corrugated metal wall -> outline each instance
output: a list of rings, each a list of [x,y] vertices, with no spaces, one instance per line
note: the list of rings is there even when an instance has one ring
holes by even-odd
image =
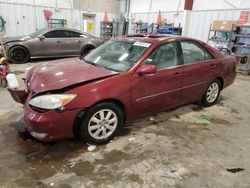
[[[188,32],[188,36],[191,37],[202,40],[207,43],[208,34],[210,25],[213,21],[214,20],[238,20],[240,15],[241,9],[230,9],[228,10],[209,10],[193,11],[191,12],[189,29]],[[134,13],[133,12],[132,17],[136,19],[133,20],[136,21],[140,20],[144,22],[153,23],[155,23],[157,19],[158,12],[154,12],[152,13]],[[162,13],[162,17],[167,19],[168,22],[174,22],[177,27],[178,23],[182,23],[183,21],[183,13],[181,10],[177,16],[174,14],[177,12],[164,12]],[[245,10],[249,10],[250,12],[250,9],[243,9]]]
[[[193,11],[191,12],[189,29],[188,32],[188,36],[202,40],[205,42],[207,42],[208,35],[209,31],[210,23],[211,25],[214,20],[238,20],[240,15],[241,10],[239,9],[234,9],[230,10],[218,10],[198,11]],[[248,9],[249,10],[250,12],[250,9]]]
[[[33,5],[0,2],[0,16],[2,16],[6,22],[6,32],[5,36],[10,36],[23,35],[31,33],[38,29],[46,27],[46,21],[44,17],[43,10],[45,9],[49,10],[53,12],[52,18],[59,19],[67,19],[67,27],[83,30],[83,22],[82,17],[83,11],[76,10],[64,8],[55,9],[50,7]],[[96,14],[95,28],[95,34],[100,37],[100,23],[103,19],[104,13],[98,12],[91,12],[92,14]],[[114,19],[118,20],[120,14],[109,14],[109,18],[110,20]]]
[[[142,22],[146,22],[150,24],[152,23],[156,23],[158,14],[158,12],[152,12],[148,13],[135,13],[131,14],[134,19],[134,21],[138,21],[141,20]],[[162,18],[167,20],[167,22],[171,23],[175,23],[175,24],[177,27],[179,23],[182,23],[183,11],[179,11],[177,15],[177,12],[176,11],[172,11],[168,12],[161,12]]]
[[[46,27],[46,22],[44,18],[43,11],[45,9],[51,10],[53,13],[53,18],[67,19],[67,27],[70,27],[82,30],[83,26],[82,13],[87,13],[85,12],[68,8],[64,8],[56,9],[52,7],[46,6],[33,5],[12,3],[4,2],[0,2],[0,14],[6,21],[6,36],[24,35],[31,33],[37,29]],[[231,10],[211,10],[193,11],[191,12],[190,23],[188,32],[188,36],[200,39],[206,42],[208,34],[209,27],[213,20],[239,20],[239,15],[241,10],[233,9]],[[140,21],[151,23],[155,23],[157,19],[158,12],[153,12],[147,13],[135,13],[131,14],[135,21]],[[175,10],[168,12],[162,12],[162,17],[167,19],[168,22],[174,22],[176,26],[183,21],[183,11],[179,11],[177,15]],[[96,12],[96,16],[95,29],[95,34],[100,37],[100,22],[102,21],[104,13]],[[119,14],[109,14],[110,21],[111,19],[119,20],[120,16]]]

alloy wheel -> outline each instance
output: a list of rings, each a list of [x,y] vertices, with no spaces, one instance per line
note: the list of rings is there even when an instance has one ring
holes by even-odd
[[[107,138],[111,135],[113,134],[113,133],[116,129],[118,122],[118,118],[115,112],[109,109],[102,109],[95,113],[90,119],[88,123],[88,131],[91,137],[98,140]]]
[[[215,82],[211,84],[208,89],[206,95],[207,100],[209,103],[213,103],[217,98],[219,93],[220,87],[219,89],[219,84],[216,82]]]
[[[13,52],[13,56],[15,60],[20,61],[24,60],[26,55],[25,53],[26,52],[21,49],[18,49]]]

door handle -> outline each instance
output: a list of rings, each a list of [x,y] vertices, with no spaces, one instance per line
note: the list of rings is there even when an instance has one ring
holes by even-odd
[[[216,68],[217,65],[213,64],[214,65],[210,65],[210,67],[211,69]]]
[[[61,41],[57,41],[57,43],[61,43]]]
[[[181,74],[182,73],[178,72],[176,72],[172,75],[177,76]]]

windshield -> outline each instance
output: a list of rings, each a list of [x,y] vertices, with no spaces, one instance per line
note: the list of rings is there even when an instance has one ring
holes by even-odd
[[[42,29],[38,30],[28,35],[32,38],[34,38],[40,35],[41,34],[43,34],[46,29]]]
[[[141,57],[151,44],[151,43],[140,42],[130,41],[121,41],[111,40],[113,41],[109,41],[98,48],[86,56],[84,57],[84,61],[101,67],[118,72],[122,72],[126,71],[132,67],[139,59]]]

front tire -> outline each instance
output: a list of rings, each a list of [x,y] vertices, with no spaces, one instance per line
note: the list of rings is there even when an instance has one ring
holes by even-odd
[[[28,62],[30,58],[29,51],[25,48],[21,46],[16,46],[12,48],[11,48],[9,52],[9,58],[11,62],[18,64],[22,64]]]
[[[104,102],[105,103],[100,103],[94,106],[87,111],[83,118],[81,122],[80,129],[80,135],[82,139],[83,140],[91,144],[101,144],[106,143],[113,139],[116,136],[120,129],[123,125],[123,119],[124,115],[121,109],[116,105],[112,103]]]
[[[219,80],[217,79],[215,79],[208,87],[201,101],[202,105],[206,107],[214,105],[217,101],[219,97],[221,89],[221,84]]]

